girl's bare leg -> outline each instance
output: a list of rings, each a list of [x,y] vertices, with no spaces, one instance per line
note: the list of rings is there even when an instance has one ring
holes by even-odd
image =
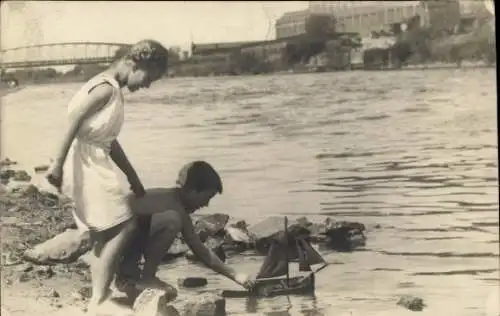
[[[92,296],[89,303],[88,313],[99,315],[99,310],[103,309],[107,307],[112,307],[114,314],[119,315],[120,310],[131,315],[131,310],[110,301],[109,297],[111,293],[110,286],[118,267],[120,256],[129,238],[134,232],[136,224],[135,220],[131,219],[114,227],[102,232],[95,233],[95,237],[96,241],[94,245],[94,251],[95,259],[92,263],[91,267],[92,287]]]

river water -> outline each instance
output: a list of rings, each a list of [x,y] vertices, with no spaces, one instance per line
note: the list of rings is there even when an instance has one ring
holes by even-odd
[[[254,301],[236,299],[226,302],[231,315],[408,315],[413,313],[395,305],[399,296],[406,294],[422,297],[427,305],[422,315],[498,315],[499,260],[498,171],[496,108],[496,75],[494,69],[448,69],[442,70],[379,72],[358,72],[242,77],[186,78],[170,79],[155,84],[148,90],[125,94],[127,105],[126,122],[120,140],[146,186],[168,186],[174,183],[177,170],[189,160],[204,159],[213,164],[223,176],[225,192],[199,213],[223,212],[252,223],[270,215],[307,216],[315,221],[330,216],[339,220],[361,221],[368,227],[366,249],[350,253],[322,252],[331,265],[317,275],[316,298],[284,297]],[[2,156],[12,158],[28,168],[48,161],[64,128],[67,103],[81,84],[71,83],[28,87],[2,98]],[[209,276],[209,288],[235,288],[232,283],[195,264],[174,264],[163,266],[159,276],[173,282],[179,276]],[[264,258],[234,257],[228,261],[240,268],[256,271]]]

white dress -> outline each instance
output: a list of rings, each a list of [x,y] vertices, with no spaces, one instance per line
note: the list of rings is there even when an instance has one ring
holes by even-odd
[[[110,156],[110,143],[117,138],[124,121],[124,108],[123,95],[117,81],[109,75],[100,74],[89,80],[77,93],[69,103],[68,112],[70,119],[78,113],[83,104],[83,100],[92,88],[104,82],[110,83],[114,88],[114,93],[109,103],[97,113],[85,121],[80,128],[70,149],[65,167],[64,192],[74,200],[76,208],[73,214],[78,227],[82,230],[100,231],[111,228],[129,219],[133,216],[125,197],[126,193],[121,184],[117,169]]]

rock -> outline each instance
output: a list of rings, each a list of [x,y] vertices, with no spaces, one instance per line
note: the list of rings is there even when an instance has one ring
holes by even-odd
[[[260,222],[249,227],[248,230],[254,238],[254,244],[256,249],[259,254],[266,255],[267,253],[270,238],[274,235],[280,231],[283,231],[285,222],[283,217],[269,217]]]
[[[69,266],[70,265],[57,264],[59,265],[54,265],[53,268],[54,272],[58,274],[66,274],[70,272],[71,270]]]
[[[411,296],[407,295],[409,296],[405,296],[401,297],[397,303],[397,305],[404,307],[412,311],[422,311],[425,306],[423,299],[417,297]]]
[[[326,228],[326,237],[327,235],[326,245],[335,250],[340,251],[351,251],[356,248],[361,247],[366,245],[366,238],[364,234],[365,228],[364,224],[353,222],[345,222],[347,221],[336,222],[327,217],[325,222]]]
[[[11,178],[15,175],[15,171],[11,169],[0,170],[0,179],[6,181],[10,180],[10,178]]]
[[[38,264],[70,263],[75,261],[82,255],[90,250],[92,245],[89,232],[82,233],[79,230],[69,229],[64,232],[42,243],[37,245],[33,248],[25,251],[23,256],[25,260]]]
[[[56,195],[52,193],[44,191],[40,191],[40,195],[39,193],[40,198],[39,200],[42,205],[49,207],[53,207],[57,205],[59,201],[59,197]]]
[[[185,258],[190,261],[197,262],[199,261],[198,257],[191,251],[189,251],[185,254]]]
[[[55,274],[51,267],[49,266],[40,266],[42,267],[38,267],[35,272],[38,277],[42,277],[46,279],[50,279]]]
[[[24,185],[18,186],[12,189],[12,193],[18,196],[16,197],[36,199],[37,202],[42,206],[53,207],[59,204],[59,196],[55,194],[45,191],[40,191],[35,185],[31,184]]]
[[[186,254],[189,250],[189,247],[185,244],[181,238],[175,238],[174,241],[169,249],[163,259],[166,262],[182,256]]]
[[[230,225],[230,226],[244,231],[248,233],[248,225],[245,220],[240,220],[235,223],[231,224]]]
[[[15,270],[19,272],[29,272],[33,270],[33,266],[31,264],[27,263],[24,263],[17,266]]]
[[[255,237],[256,241],[263,239],[266,239],[272,236],[278,232],[284,229],[284,217],[268,217],[262,221],[249,227],[248,229],[251,234]]]
[[[73,298],[77,300],[85,300],[90,299],[90,298],[92,294],[92,290],[91,286],[84,286],[72,293]]]
[[[209,237],[220,235],[224,235],[224,229],[226,225],[229,220],[229,216],[225,214],[217,213],[213,213],[215,214],[205,215],[198,219],[195,223],[195,229],[196,233],[200,236],[201,240],[204,241]]]
[[[166,301],[169,302],[173,301],[178,297],[178,293],[177,289],[173,286],[167,283],[167,286],[161,290],[165,291],[164,292],[164,294],[163,294]]]
[[[159,316],[163,316],[180,315],[176,308],[169,304],[171,301],[164,291],[157,289],[148,288],[141,292],[141,293],[135,300],[133,306],[134,314],[138,316],[150,316],[154,315]]]
[[[3,251],[1,255],[1,265],[4,266],[13,266],[18,265],[22,263],[22,259],[20,258],[14,253],[10,251]],[[2,224],[5,225],[5,223]]]
[[[212,293],[202,293],[204,294],[192,295],[183,303],[184,316],[213,316],[226,315],[226,301],[221,295]]]
[[[36,166],[35,165],[34,170],[36,173],[43,172],[47,171],[49,169],[49,165],[39,165],[41,166]]]
[[[245,221],[240,221],[236,223],[228,225],[225,228],[226,235],[224,249],[229,250],[240,252],[249,249],[254,242],[254,238],[250,234],[247,228],[247,225]]]
[[[224,262],[226,261],[226,255],[223,247],[224,245],[224,240],[220,238],[209,237],[204,243],[207,248],[211,250],[214,254],[216,254],[219,259]],[[188,260],[197,262],[200,259],[190,251],[188,251],[185,256]]]
[[[12,193],[15,193],[18,197],[29,198],[37,198],[40,193],[39,189],[34,185],[32,184],[23,185],[15,187],[12,188]]]
[[[314,242],[318,243],[325,242],[327,239],[326,233],[327,229],[326,225],[323,223],[315,223],[311,222],[305,217],[301,217],[296,220],[296,224],[301,227],[306,228],[309,232],[309,240],[314,243]]]
[[[23,182],[27,182],[31,181],[31,177],[26,171],[22,170],[17,170],[19,171],[15,171],[15,173],[12,178],[15,181]]]
[[[27,182],[31,181],[31,177],[27,172],[23,170],[19,170],[5,169],[0,172],[0,179],[6,183],[5,181],[12,180],[22,182]]]
[[[23,272],[19,277],[19,282],[26,282],[30,280],[31,279],[30,275],[26,272]]]
[[[2,263],[13,264],[23,260],[24,254],[28,249],[38,248],[40,244],[63,232],[70,227],[75,226],[71,210],[72,205],[68,204],[63,204],[60,199],[55,199],[50,195],[40,191],[37,187],[29,183],[17,183],[9,188],[5,194],[0,195],[0,215],[2,219],[6,218],[11,223],[4,226],[4,221],[2,221],[1,238]],[[4,255],[9,253],[12,254],[15,260],[12,260]]]
[[[271,217],[249,228],[249,230],[255,239],[255,249],[259,254],[263,255],[267,255],[271,240],[280,235],[284,234],[285,222],[283,217]],[[290,223],[287,229],[290,237],[291,236],[299,237],[304,238],[308,238],[310,233],[308,229],[296,223]]]
[[[60,296],[60,295],[56,290],[52,289],[49,292],[48,296],[50,297],[59,298]]]
[[[91,266],[92,262],[93,261],[95,257],[92,252],[93,251],[89,251],[78,258],[77,263],[78,264],[82,267],[83,267],[87,268]]]
[[[185,287],[187,288],[202,287],[207,285],[208,283],[207,279],[202,277],[188,277],[186,278],[179,278],[178,281],[179,286]]]
[[[17,163],[16,161],[13,161],[8,158],[4,158],[6,159],[0,161],[0,168],[3,167],[14,165],[18,164]]]
[[[11,213],[15,213],[19,212],[28,211],[24,207],[20,205],[15,205],[17,206],[14,206],[8,209],[8,212]]]
[[[205,241],[205,245],[213,252],[224,262],[226,261],[226,256],[225,252],[223,248],[224,240],[222,239],[210,237]]]

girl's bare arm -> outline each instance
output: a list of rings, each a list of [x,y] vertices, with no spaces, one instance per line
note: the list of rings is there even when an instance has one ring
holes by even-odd
[[[109,101],[113,94],[113,88],[109,83],[104,83],[97,86],[91,91],[81,107],[79,112],[72,118],[69,128],[66,132],[62,141],[57,151],[55,158],[55,163],[60,169],[64,165],[69,149],[78,131],[84,120],[91,116],[103,108]]]
[[[135,170],[127,157],[120,144],[116,139],[111,144],[111,150],[110,155],[112,159],[122,172],[126,175],[128,180],[132,186],[142,185],[140,180]]]

